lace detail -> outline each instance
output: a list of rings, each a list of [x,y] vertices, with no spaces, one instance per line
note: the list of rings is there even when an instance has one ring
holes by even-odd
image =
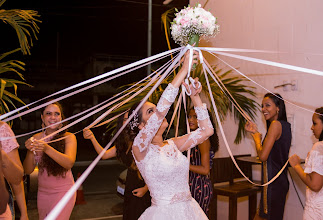
[[[149,137],[154,137],[160,126],[163,120],[164,119],[158,120],[157,114],[152,114],[147,123],[144,127],[138,134],[135,138],[133,144],[134,145],[138,147],[140,152],[144,151],[148,146],[152,138],[146,138]]]
[[[151,115],[143,129],[140,130],[134,141],[133,146],[139,148],[139,152],[144,154],[140,155],[139,155],[138,159],[142,159],[145,155],[145,151],[150,143],[153,137],[154,137],[163,121],[163,120],[176,97],[178,92],[178,88],[176,88],[171,84],[169,84],[163,93],[158,103],[156,109],[158,110],[153,114]]]
[[[139,162],[135,160],[138,168],[144,179],[144,180],[148,187],[152,198],[152,206],[147,209],[146,210],[139,219],[142,220],[148,220],[152,219],[161,220],[167,219],[168,220],[189,219],[196,220],[206,220],[207,218],[202,210],[197,203],[191,196],[188,183],[189,167],[189,163],[187,159],[178,149],[173,140],[167,140],[167,144],[162,147],[156,145],[150,144],[145,158]]]
[[[208,128],[212,128],[213,130],[213,126],[209,117],[209,116],[206,105],[204,102],[202,107],[194,107],[197,117],[198,121],[198,126],[202,129],[203,129],[204,131],[205,127],[200,125],[200,121],[207,120],[207,123],[206,124]]]
[[[204,120],[209,118],[209,117],[206,105],[204,102],[202,107],[194,107],[196,115],[197,115],[197,119],[200,120]]]
[[[180,192],[182,193],[178,193],[174,195],[171,201],[171,203],[181,202],[183,201],[187,201],[191,199],[192,199],[191,193],[189,192]]]
[[[189,134],[189,136],[187,140],[187,142],[191,140],[191,144],[189,148],[193,148],[194,147],[198,144],[198,141],[201,137],[202,138],[201,132],[201,128],[199,128],[193,132]]]
[[[1,122],[0,127],[0,140],[2,151],[3,149],[5,153],[8,153],[15,149],[19,147],[19,145],[12,130],[8,124],[3,122]]]
[[[171,104],[166,104],[160,105],[162,104],[158,105],[157,105],[156,109],[160,112],[163,112],[170,108]]]
[[[168,102],[172,103],[174,102],[179,90],[179,88],[175,88],[170,82],[164,91],[161,97],[162,98],[166,99]]]

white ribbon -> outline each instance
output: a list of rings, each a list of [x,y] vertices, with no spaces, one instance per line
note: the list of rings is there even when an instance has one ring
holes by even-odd
[[[129,122],[134,116],[134,114],[138,112],[141,107],[160,84],[162,81],[175,65],[184,54],[186,51],[185,49],[180,52],[180,54],[162,75],[152,88],[143,99],[138,106],[132,113],[120,129],[107,145],[90,165],[77,180],[73,186],[71,188],[63,197],[52,210],[45,219],[47,220],[51,220],[56,219],[56,218],[67,203],[84,181],[104,154],[105,152],[111,145]],[[154,81],[151,81],[147,83],[150,84]]]
[[[183,56],[187,49],[190,49],[190,55],[191,59],[189,64],[191,68],[193,50],[199,50],[200,60],[206,69],[206,66],[203,62],[203,57],[201,51],[205,51],[239,59],[255,62],[267,65],[275,66],[279,67],[323,76],[323,72],[319,71],[295,66],[269,61],[237,55],[226,53],[220,51],[239,52],[254,52],[277,53],[274,51],[266,51],[230,48],[209,48],[205,47],[201,48],[192,48],[186,47],[184,48],[179,48],[156,55],[136,62],[101,75],[67,88],[37,101],[0,116],[0,120],[6,118],[5,121],[10,120],[36,110],[49,104],[57,100],[52,101],[36,107],[22,113],[15,117],[8,117],[19,111],[43,100],[84,85],[101,79],[101,81],[89,86],[95,86],[101,83],[103,78],[124,71],[122,74],[132,71],[131,69],[148,62],[152,62],[155,60],[174,52],[181,50],[180,54],[161,76],[133,113],[129,117],[127,121],[112,139],[105,148],[91,164],[81,177],[77,180],[73,186],[65,195],[62,199],[47,217],[46,219],[55,219],[61,210],[78,188],[84,181],[108,148],[109,148],[114,141],[134,115],[157,87],[161,82],[170,72],[175,65],[179,63],[179,59]],[[212,104],[216,114],[222,136],[223,136],[225,144],[234,163],[242,175],[250,182],[251,182],[242,172],[235,161],[224,134],[220,119],[217,111],[212,93],[205,70],[204,71],[207,82]],[[268,183],[261,185],[262,186],[269,184],[280,175],[278,173],[275,178],[271,179]],[[75,94],[83,90],[81,89],[70,94]],[[136,92],[142,92],[147,86],[145,87]],[[288,165],[288,160],[282,169],[282,170]],[[88,117],[83,116],[78,122]],[[120,75],[111,77],[116,78]],[[69,97],[66,94],[64,98]],[[115,108],[121,105],[117,104]],[[151,80],[147,85],[152,82]],[[213,75],[209,72],[211,76]],[[252,183],[258,185],[258,184]]]

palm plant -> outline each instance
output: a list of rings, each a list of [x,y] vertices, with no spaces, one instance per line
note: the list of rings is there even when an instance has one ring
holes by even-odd
[[[251,119],[254,119],[259,106],[254,100],[248,97],[255,97],[255,94],[252,90],[253,87],[247,86],[243,84],[246,79],[235,76],[232,77],[228,75],[234,70],[224,71],[216,67],[213,67],[214,72],[222,82],[225,87],[245,113],[248,114]],[[220,120],[224,120],[229,113],[233,113],[236,123],[238,123],[238,129],[234,143],[239,144],[245,134],[244,126],[246,122],[246,120],[232,104],[230,99],[227,94],[223,92],[215,81],[208,74],[208,80],[209,80],[212,92],[220,118]],[[168,48],[171,49],[169,38],[170,32],[170,24],[175,10],[174,8],[165,12],[162,16],[162,20],[164,27]],[[172,74],[166,78],[152,94],[149,98],[148,101],[155,103],[158,101],[163,91],[172,80],[175,74]],[[135,103],[141,101],[148,92],[154,85],[156,83],[153,83],[144,91],[115,111],[115,113],[125,111],[131,107]],[[203,86],[206,85],[206,79],[202,71],[201,65],[198,65],[191,75],[194,77],[198,77]],[[202,92],[210,99],[210,95],[206,86],[204,86]],[[150,79],[147,80],[138,85],[137,87],[141,88],[147,84]],[[111,123],[108,127],[108,129],[113,128],[115,123]],[[134,85],[134,83],[120,88],[122,89]],[[214,112],[213,106],[211,110]],[[181,115],[185,115],[182,112]]]
[[[10,111],[10,106],[16,109],[14,102],[18,102],[22,104],[26,104],[17,96],[18,85],[21,84],[31,86],[23,81],[25,80],[21,73],[24,69],[25,63],[17,60],[10,60],[6,61],[6,57],[16,52],[21,51],[25,55],[30,55],[30,49],[32,45],[33,47],[32,39],[34,36],[36,40],[39,29],[37,22],[41,22],[37,18],[39,16],[37,11],[29,10],[12,9],[10,10],[0,9],[0,18],[3,22],[12,26],[15,30],[19,40],[20,48],[19,48],[0,54],[0,74],[12,75],[13,74],[18,76],[21,80],[17,80],[12,78],[0,78],[0,115]],[[0,8],[3,5],[6,0],[0,0]],[[8,91],[9,88],[14,91]]]
[[[245,112],[253,119],[258,108],[258,104],[254,100],[247,97],[246,95],[253,97],[256,95],[252,90],[252,87],[246,86],[242,83],[245,79],[237,77],[228,77],[232,70],[224,71],[213,66],[214,71],[232,96]],[[216,106],[221,119],[222,121],[228,115],[226,114],[233,112],[235,119],[238,124],[238,129],[235,140],[235,143],[239,143],[244,135],[244,126],[246,121],[242,115],[233,107],[231,102],[228,98],[226,94],[222,91],[216,82],[208,74],[208,80],[209,80],[213,96],[215,100]],[[155,81],[142,92],[113,112],[117,114],[131,108],[132,105],[136,103],[141,101],[152,88],[155,85],[156,81]],[[156,104],[164,90],[167,86],[174,78],[175,74],[171,74],[166,78],[162,82],[152,94],[149,98],[148,101]],[[202,71],[201,65],[198,65],[191,75],[193,77],[198,77],[202,85],[206,85],[206,80],[203,72]],[[208,89],[206,86],[204,86],[202,91],[209,100],[210,102],[210,97]],[[148,79],[137,85],[137,89],[144,87],[151,79]],[[134,85],[136,83],[134,83],[118,88],[121,90]],[[110,123],[108,127],[109,130],[115,127],[115,123]],[[212,106],[211,108],[211,112],[215,112]],[[186,115],[182,111],[181,116]]]

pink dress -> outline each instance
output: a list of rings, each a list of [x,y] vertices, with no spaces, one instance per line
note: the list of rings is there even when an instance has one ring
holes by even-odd
[[[61,199],[65,194],[74,184],[74,179],[71,170],[68,170],[65,177],[48,175],[47,171],[44,167],[43,171],[38,173],[38,187],[37,204],[39,216],[40,220],[44,219]],[[56,219],[60,220],[68,220],[74,207],[76,198],[76,194],[69,200],[69,201]],[[37,152],[37,155],[35,157],[36,162],[39,163],[42,156],[42,152]]]
[[[10,139],[4,140],[0,140],[1,147],[4,152],[7,153],[8,153],[15,149],[19,147],[19,145],[14,137]],[[13,137],[15,136],[13,132],[8,124],[3,122],[0,122],[0,136],[1,138],[6,137]],[[7,205],[7,207],[6,211],[2,214],[0,216],[0,220],[11,220],[12,218],[12,214],[10,210],[9,205]]]

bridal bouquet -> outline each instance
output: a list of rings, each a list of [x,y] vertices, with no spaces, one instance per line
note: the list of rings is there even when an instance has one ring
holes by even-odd
[[[188,43],[192,45],[195,41],[195,46],[198,46],[200,36],[215,36],[219,31],[219,25],[216,24],[216,19],[210,12],[203,9],[199,3],[196,7],[189,6],[183,9],[179,12],[175,14],[176,16],[171,24],[171,31],[172,37],[174,41],[182,46],[186,46]]]

